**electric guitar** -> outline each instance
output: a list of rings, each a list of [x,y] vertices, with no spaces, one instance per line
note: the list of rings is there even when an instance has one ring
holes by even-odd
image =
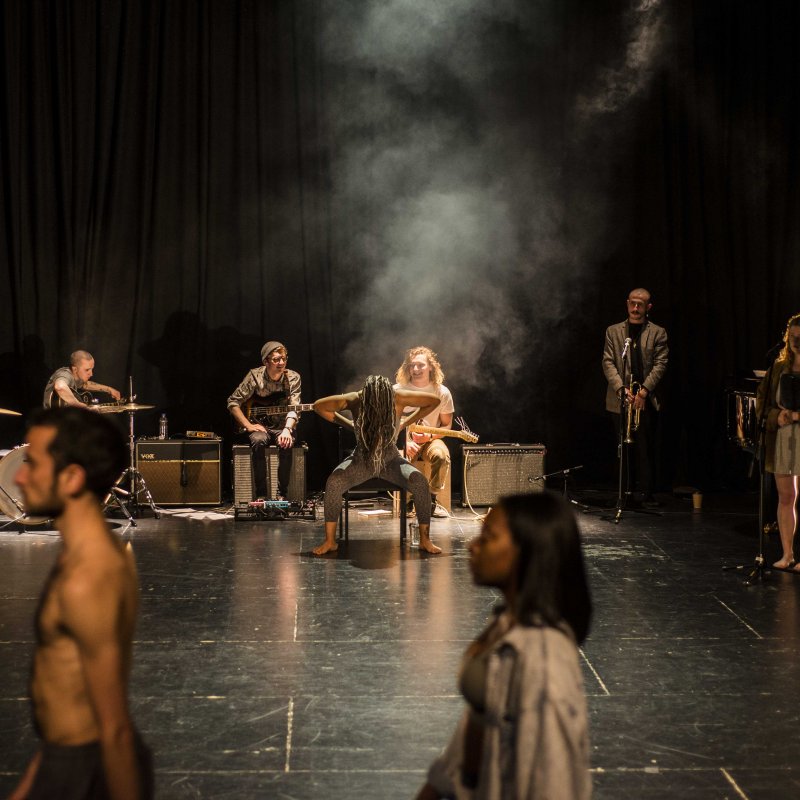
[[[273,415],[284,414],[291,412],[301,413],[313,410],[313,404],[299,404],[275,406],[267,406],[254,404],[251,400],[242,407],[242,411],[249,422],[254,423],[259,423],[264,419]],[[239,426],[237,431],[242,432],[246,429]]]
[[[118,413],[123,410],[120,406],[126,404],[126,398],[121,398],[119,402],[100,403],[96,401],[92,393],[88,391],[79,392],[71,389],[70,391],[79,402],[101,413]],[[54,389],[51,394],[50,399],[50,404],[52,408],[68,407],[68,405]]]
[[[459,430],[453,429],[432,427],[415,424],[407,426],[408,431],[414,433],[429,433],[444,437],[454,437],[470,443],[475,443],[479,441],[479,436],[468,430]]]

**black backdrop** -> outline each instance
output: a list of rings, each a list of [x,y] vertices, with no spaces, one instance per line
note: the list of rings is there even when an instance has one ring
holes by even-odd
[[[424,342],[439,351],[460,412],[485,441],[546,442],[550,468],[586,463],[583,484],[612,479],[614,450],[603,414],[604,382],[599,365],[605,326],[624,317],[627,290],[644,284],[654,295],[653,318],[671,334],[662,485],[742,486],[742,460],[725,442],[723,390],[727,375],[762,366],[788,315],[800,309],[798,197],[798,8],[795,2],[577,2],[503,2],[490,14],[481,3],[420,4],[420,20],[399,19],[398,4],[342,1],[34,2],[7,0],[0,11],[0,212],[0,245],[5,289],[0,324],[0,406],[25,411],[39,403],[46,378],[78,346],[96,355],[96,379],[124,388],[133,374],[139,400],[167,410],[173,432],[195,427],[230,434],[224,402],[268,338],[283,340],[304,380],[304,400],[355,386],[370,371],[393,374],[406,347]],[[462,249],[475,224],[436,247],[420,277],[399,244],[417,248],[431,232],[402,231],[401,198],[454,196],[455,178],[499,197],[508,228],[479,231],[486,250]],[[334,433],[310,415],[302,421],[302,435],[312,446],[311,483],[319,487],[336,454]],[[22,441],[20,422],[0,417],[0,447]],[[154,414],[137,418],[140,434],[155,433]],[[393,172],[385,164],[412,141],[423,145],[404,152]],[[413,303],[402,282],[412,274]],[[448,246],[459,251],[445,271]]]

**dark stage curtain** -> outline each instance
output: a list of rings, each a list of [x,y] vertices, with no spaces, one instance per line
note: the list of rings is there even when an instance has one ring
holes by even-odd
[[[46,377],[78,347],[90,350],[96,357],[95,378],[127,392],[127,376],[133,375],[139,401],[165,408],[174,432],[189,428],[231,432],[224,401],[248,369],[260,363],[259,350],[266,338],[287,339],[292,366],[302,372],[307,386],[332,385],[337,341],[331,311],[337,292],[331,285],[325,155],[319,145],[320,79],[313,40],[314,6],[266,2],[99,2],[5,3],[2,10],[2,238],[7,290],[0,328],[4,365],[2,406],[25,410],[39,403]],[[155,414],[137,418],[142,434],[155,433]]]
[[[327,58],[322,47],[331,14],[357,14],[370,4],[235,0],[156,2],[7,0],[0,10],[0,244],[6,290],[0,320],[1,406],[26,411],[38,404],[48,375],[78,347],[94,352],[97,379],[126,391],[127,376],[134,376],[138,400],[168,412],[172,430],[205,429],[230,434],[225,400],[270,338],[283,339],[304,382],[304,400],[350,387],[367,373],[342,359],[350,343],[364,334],[363,318],[355,313],[373,266],[364,243],[382,222],[380,187],[367,183],[356,202],[342,179],[341,161],[350,136],[365,135],[338,114],[343,96],[368,123],[377,98],[364,96],[365,75],[344,60]],[[557,233],[565,242],[591,224],[599,231],[575,267],[552,261],[540,297],[530,288],[542,278],[524,258],[511,269],[510,292],[533,342],[515,373],[495,371],[490,345],[476,362],[477,380],[449,375],[459,409],[486,441],[544,441],[552,469],[585,462],[584,483],[612,478],[615,448],[603,414],[604,382],[600,369],[604,328],[624,318],[627,290],[642,284],[654,293],[653,319],[669,329],[672,355],[667,388],[662,484],[743,485],[740,456],[726,443],[723,388],[727,375],[760,366],[790,313],[800,310],[798,198],[798,8],[793,2],[663,2],[662,45],[644,87],[624,111],[609,114],[579,136],[564,98],[584,91],[616,46],[625,62],[624,21],[627,5],[551,3],[551,30],[539,53],[502,18],[490,19],[481,35],[497,44],[497,63],[476,64],[493,102],[479,106],[447,84],[429,105],[479,128],[481,115],[496,114],[508,128],[536,131],[547,146],[562,217]],[[302,436],[313,444],[311,484],[319,486],[336,456],[333,431],[309,415],[302,422]],[[448,338],[468,340],[472,330],[437,330],[433,343],[447,366]],[[405,348],[429,338],[423,319],[417,342],[398,339],[383,371],[395,370]],[[23,434],[19,422],[2,417],[0,447],[18,444]],[[559,310],[546,317],[548,287],[559,279]],[[141,434],[156,433],[156,414],[137,418]],[[504,166],[513,185],[520,164],[511,158]],[[476,321],[486,298],[474,298]],[[380,68],[366,77],[380,87]]]

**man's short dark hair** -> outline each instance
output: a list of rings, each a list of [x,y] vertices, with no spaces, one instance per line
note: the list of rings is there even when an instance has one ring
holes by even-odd
[[[86,488],[100,499],[104,498],[113,484],[118,480],[127,464],[128,451],[121,433],[110,420],[101,414],[76,407],[39,409],[32,414],[29,420],[29,428],[37,426],[54,428],[56,433],[47,450],[55,461],[55,474],[59,473],[70,464],[76,464],[84,470],[86,477]]]

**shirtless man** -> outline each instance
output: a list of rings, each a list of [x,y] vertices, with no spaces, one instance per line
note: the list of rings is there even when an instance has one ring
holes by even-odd
[[[28,457],[15,478],[23,493],[26,508],[32,514],[54,517],[63,545],[41,596],[35,620],[36,643],[30,685],[34,721],[43,744],[30,762],[10,800],[43,800],[47,798],[105,798],[138,800],[153,797],[152,757],[135,730],[128,707],[127,688],[132,658],[132,642],[138,606],[138,581],[132,553],[110,530],[103,515],[101,501],[125,467],[128,453],[118,431],[107,418],[76,408],[39,410],[28,432]]]
[[[352,456],[337,466],[326,483],[324,505],[325,541],[311,551],[317,556],[337,550],[336,531],[344,493],[349,489],[373,477],[384,478],[409,489],[414,496],[420,535],[420,548],[432,554],[440,553],[441,549],[432,543],[429,535],[431,502],[427,478],[398,453],[396,442],[399,431],[432,411],[439,405],[441,399],[435,394],[409,390],[394,390],[388,378],[373,375],[368,377],[361,391],[319,399],[314,404],[314,411],[330,422],[339,422],[354,429],[357,445]],[[352,411],[353,421],[343,416],[340,412],[346,410]],[[403,410],[407,407],[413,410],[403,419]]]
[[[63,367],[55,371],[49,379],[44,392],[43,404],[45,408],[67,405],[94,408],[93,406],[84,402],[79,395],[80,392],[101,392],[109,394],[118,402],[121,398],[121,393],[113,387],[98,383],[91,380],[95,364],[93,356],[85,350],[77,350],[70,355],[70,367]]]

